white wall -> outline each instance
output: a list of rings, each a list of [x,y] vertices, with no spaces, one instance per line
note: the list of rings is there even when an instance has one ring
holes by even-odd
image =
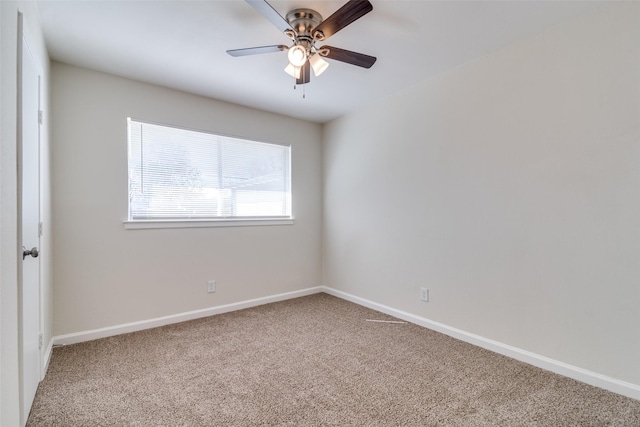
[[[60,335],[135,322],[317,286],[321,285],[321,125],[315,124],[179,92],[64,64],[53,62],[52,74],[55,150],[53,154],[54,230],[55,335]],[[145,230],[125,230],[122,222],[127,216],[127,122],[129,116],[137,119],[277,143],[292,144],[292,172],[294,225]],[[216,292],[208,295],[205,284],[211,279],[217,280]]]
[[[2,141],[0,148],[0,326],[0,425],[9,427],[21,424],[20,411],[18,328],[18,269],[23,263],[18,257],[17,202],[17,107],[17,45],[22,42],[18,37],[18,11],[22,12],[29,42],[35,56],[43,69],[42,88],[44,119],[41,138],[41,218],[45,226],[40,250],[41,284],[43,317],[42,321],[45,345],[51,341],[52,314],[51,247],[50,219],[49,154],[49,59],[39,25],[38,11],[34,2],[26,1],[0,1],[1,58],[0,69],[0,137]]]
[[[640,4],[630,2],[581,18],[491,54],[330,123],[324,128],[324,284],[337,290],[619,380],[640,385],[640,342],[637,329],[640,322],[640,54]],[[430,303],[419,302],[418,286],[430,288]]]

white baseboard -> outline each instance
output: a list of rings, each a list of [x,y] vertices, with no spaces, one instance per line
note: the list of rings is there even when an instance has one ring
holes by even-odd
[[[86,331],[56,336],[50,340],[43,358],[44,372],[46,372],[54,345],[66,345],[138,331],[243,309],[323,292],[366,307],[436,331],[466,342],[549,371],[619,394],[635,399],[640,400],[640,385],[629,383],[505,344],[403,311],[325,286],[311,288],[218,306],[146,320]]]
[[[53,337],[52,345],[65,345],[77,343],[123,334],[196,319],[266,304],[300,297],[323,292],[323,287],[314,287],[301,290],[284,293],[250,300],[181,313],[140,321],[123,324],[97,329],[62,335]],[[48,351],[50,355],[50,349]]]
[[[42,362],[41,376],[40,381],[42,381],[43,380],[48,369],[49,363],[51,358],[54,342],[54,337],[51,337],[44,352]]]
[[[323,286],[322,291],[326,293],[357,304],[439,332],[460,340],[552,372],[634,399],[640,400],[640,385],[626,382],[578,367],[505,344],[437,322],[406,312],[328,287]]]

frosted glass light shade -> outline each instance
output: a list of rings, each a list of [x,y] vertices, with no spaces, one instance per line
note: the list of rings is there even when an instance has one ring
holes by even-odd
[[[299,79],[301,74],[301,67],[297,67],[290,63],[285,67],[284,71],[291,76],[297,79]]]
[[[306,50],[303,46],[295,45],[289,49],[288,54],[288,58],[290,62],[293,66],[300,67],[305,63],[307,59],[307,55]]]
[[[328,68],[329,64],[327,61],[323,60],[321,56],[317,53],[309,57],[309,61],[314,71],[314,73],[316,77],[323,73],[323,72]]]

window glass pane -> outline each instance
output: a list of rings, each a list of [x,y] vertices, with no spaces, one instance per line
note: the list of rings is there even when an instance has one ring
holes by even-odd
[[[129,219],[207,219],[263,217],[291,218],[290,168],[290,147],[264,143],[135,121],[129,119]]]

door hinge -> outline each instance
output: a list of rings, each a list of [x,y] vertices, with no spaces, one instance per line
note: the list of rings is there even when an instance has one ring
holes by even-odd
[[[39,349],[42,349],[43,345],[43,333],[39,333]]]
[[[42,125],[43,123],[43,112],[44,111],[40,110],[38,112],[38,121],[39,125]]]
[[[42,237],[43,235],[43,222],[39,222],[38,227],[38,233],[39,237]]]

